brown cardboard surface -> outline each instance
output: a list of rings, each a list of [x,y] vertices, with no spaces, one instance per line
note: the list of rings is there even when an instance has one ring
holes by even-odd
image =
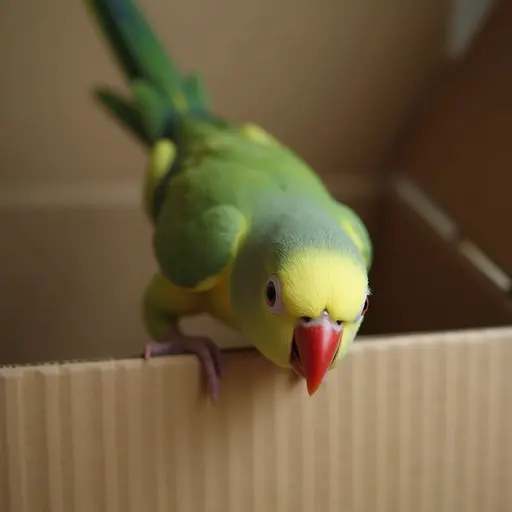
[[[421,114],[412,124],[410,134],[401,144],[402,152],[397,165],[400,170],[409,174],[423,189],[429,193],[458,225],[462,236],[468,237],[506,272],[512,272],[512,240],[508,234],[508,222],[512,217],[512,203],[509,198],[512,187],[511,119],[512,105],[512,68],[509,61],[512,50],[512,2],[499,2],[464,59],[451,70],[443,84],[427,102]]]
[[[510,512],[512,508],[512,325],[509,300],[395,196],[381,212],[376,179],[369,195],[335,194],[351,203],[375,229],[376,253],[372,305],[364,329],[381,335],[361,338],[312,399],[303,387],[252,350],[227,353],[228,368],[217,407],[204,400],[199,364],[194,356],[52,364],[0,368],[0,511],[15,512],[317,512],[454,512]],[[385,4],[285,2],[278,7],[266,0],[237,8],[232,0],[222,0],[211,7],[197,1],[172,7],[161,0],[141,2],[181,64],[204,70],[219,111],[233,118],[256,120],[297,149],[324,175],[342,170],[341,176],[355,176],[368,192],[365,174],[373,179],[400,126],[441,64],[448,7],[447,2],[394,0]],[[60,204],[51,186],[44,206],[3,202],[0,227],[9,242],[0,253],[0,333],[0,364],[70,358],[127,357],[146,341],[137,313],[141,291],[153,269],[149,229],[139,208],[132,204],[121,208]],[[143,154],[87,98],[87,88],[100,80],[116,84],[113,66],[82,7],[59,0],[41,11],[40,2],[2,7],[0,52],[9,52],[0,89],[7,145],[0,148],[1,182],[36,189],[42,185],[116,184],[143,169]],[[495,145],[479,131],[458,126],[473,123],[507,129],[499,112],[482,91],[503,94],[494,80],[487,90],[473,74],[489,78],[499,73],[481,42],[466,61],[453,69],[442,107],[429,106],[433,117],[420,117],[408,164],[418,183],[433,191],[444,186],[432,171],[441,167],[446,190],[435,197],[455,207],[451,214],[496,259],[507,252],[492,246],[462,213],[460,186],[454,194],[452,169],[475,169],[477,139],[490,160],[488,187],[500,185],[505,158],[500,134]],[[502,205],[501,190],[491,196],[468,175],[464,189],[483,200],[483,215],[491,204]],[[223,333],[193,319],[187,327],[207,331],[219,343]],[[442,329],[452,331],[391,337],[385,333]],[[204,52],[205,45],[223,49],[215,58]],[[467,100],[481,95],[486,98],[477,108]],[[208,31],[214,10],[220,25]],[[36,101],[31,89],[37,80],[41,95]],[[29,34],[19,42],[19,27],[23,25]],[[232,333],[229,345],[243,342]],[[498,323],[508,328],[481,329]],[[452,107],[464,98],[465,108]],[[32,151],[25,150],[32,133]]]
[[[362,332],[379,333],[412,332],[503,325],[512,325],[512,301],[479,270],[460,254],[455,244],[448,243],[394,192],[388,199],[382,214],[380,235],[377,240],[374,265],[371,275],[373,295],[371,299],[371,310],[367,316]]]
[[[384,338],[379,343],[363,342],[356,344],[344,364],[330,374],[326,383],[312,400],[301,385],[292,386],[287,373],[278,370],[252,351],[229,355],[229,369],[217,407],[199,399],[199,365],[192,355],[150,361],[117,361],[0,369],[0,510],[12,512],[190,512],[229,512],[340,511],[369,512],[422,511],[509,512],[512,508],[512,381],[509,376],[512,365],[512,328]]]
[[[232,0],[175,2],[164,0],[139,0],[151,22],[184,70],[201,70],[217,112],[237,121],[257,121],[300,152],[320,173],[338,171],[374,174],[411,108],[436,73],[444,55],[445,29],[449,14],[449,4],[442,0],[392,0],[379,4],[348,0],[341,2],[296,0],[241,2]],[[45,7],[39,0],[5,1],[0,6],[0,59],[3,64],[0,85],[0,109],[3,119],[0,128],[0,184],[36,185],[57,184],[122,183],[138,179],[146,162],[143,149],[121,130],[91,99],[90,88],[97,84],[108,84],[126,90],[119,73],[83,1],[54,0]]]

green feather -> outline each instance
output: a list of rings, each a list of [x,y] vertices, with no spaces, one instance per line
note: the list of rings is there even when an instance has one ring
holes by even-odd
[[[121,64],[128,79],[133,80],[137,78],[146,79],[163,94],[170,98],[180,90],[181,77],[169,55],[140,10],[132,0],[89,0],[98,18],[117,60]]]
[[[94,17],[98,25],[110,46],[111,49],[126,78],[130,80],[139,76],[140,72],[136,63],[125,44],[119,32],[115,18],[112,17],[108,8],[108,3],[103,0],[86,0],[90,11]]]
[[[207,95],[204,86],[203,81],[201,77],[197,75],[191,75],[183,78],[182,82],[185,95],[190,103],[195,106],[200,106],[205,109],[209,103]]]
[[[134,0],[87,0],[87,4],[95,17],[98,26],[102,31],[111,50],[134,94],[140,119],[138,124],[134,123],[133,116],[128,113],[126,106],[119,107],[119,98],[113,99],[109,97],[107,103],[110,112],[145,143],[155,141],[157,137],[162,136],[169,120],[174,120],[181,114],[207,110],[207,98],[201,79],[196,75],[182,76],[161,40],[157,36]],[[142,123],[144,134],[139,131]],[[130,117],[130,123],[125,120]]]
[[[142,80],[136,80],[130,85],[138,108],[140,117],[145,129],[145,132],[153,143],[163,136],[166,124],[167,104],[155,88],[152,87],[149,82]]]
[[[122,126],[128,128],[132,134],[136,136],[140,140],[149,145],[152,141],[146,136],[146,131],[139,114],[134,106],[115,92],[104,87],[98,87],[94,89],[94,95],[98,102],[104,106],[116,119]]]

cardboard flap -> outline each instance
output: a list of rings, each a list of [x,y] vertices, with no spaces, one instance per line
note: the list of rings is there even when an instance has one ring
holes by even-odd
[[[387,198],[386,209],[382,218],[383,230],[377,247],[371,279],[374,293],[371,299],[371,314],[368,314],[363,325],[363,332],[392,333],[487,327],[499,325],[512,325],[512,302],[504,298],[501,290],[459,252],[456,244],[448,243],[395,192]],[[389,250],[390,246],[400,250]]]
[[[457,223],[461,235],[471,240],[492,260],[506,272],[512,272],[512,239],[508,234],[512,211],[511,193],[512,187],[512,2],[500,2],[490,16],[463,61],[453,64],[442,84],[427,101],[419,116],[413,123],[410,139],[405,141],[405,148],[398,159],[398,169],[408,174]]]
[[[314,398],[309,398],[302,384],[292,383],[288,372],[278,370],[253,352],[232,355],[217,407],[200,399],[200,366],[193,356],[169,357],[149,362],[127,361],[0,369],[0,510],[14,512],[245,512],[431,511],[504,512],[512,510],[511,470],[512,466],[512,379],[512,328],[382,339],[377,343],[357,343],[343,364],[332,373]]]

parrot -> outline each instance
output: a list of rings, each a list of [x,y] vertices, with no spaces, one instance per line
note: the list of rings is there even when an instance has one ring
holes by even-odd
[[[209,337],[187,335],[179,326],[180,319],[205,313],[240,332],[263,357],[304,383],[310,398],[317,392],[327,375],[348,353],[367,313],[371,294],[369,276],[373,260],[373,248],[369,230],[355,210],[336,199],[313,167],[294,150],[255,122],[233,122],[214,111],[200,73],[181,70],[135,0],[87,0],[88,8],[127,84],[127,93],[98,84],[90,91],[99,106],[147,150],[147,163],[142,180],[142,204],[152,229],[152,249],[157,267],[141,296],[141,313],[148,336],[141,356],[146,358],[175,354],[195,354],[206,377],[206,392],[216,401],[224,371],[222,350]]]

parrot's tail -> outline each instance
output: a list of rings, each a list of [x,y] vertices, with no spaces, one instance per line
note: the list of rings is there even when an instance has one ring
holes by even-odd
[[[182,76],[168,53],[140,9],[133,0],[86,0],[87,4],[104,36],[131,89],[132,98],[126,99],[120,94],[106,87],[97,87],[94,91],[95,97],[117,122],[126,129],[147,148],[152,148],[152,159],[145,180],[145,204],[148,215],[154,220],[156,215],[154,201],[161,203],[162,180],[168,169],[164,167],[171,157],[171,147],[161,143],[163,139],[175,140],[174,127],[178,118],[184,114],[210,117],[208,101],[199,75]]]
[[[208,112],[208,103],[201,79],[198,75],[182,76],[142,12],[133,0],[86,0],[88,5],[105,37],[115,58],[130,86],[133,98],[125,99],[118,93],[106,87],[98,87],[93,91],[96,97],[112,116],[126,128],[141,142],[149,146],[162,137],[171,137],[173,119],[184,113],[195,113],[200,114]]]

